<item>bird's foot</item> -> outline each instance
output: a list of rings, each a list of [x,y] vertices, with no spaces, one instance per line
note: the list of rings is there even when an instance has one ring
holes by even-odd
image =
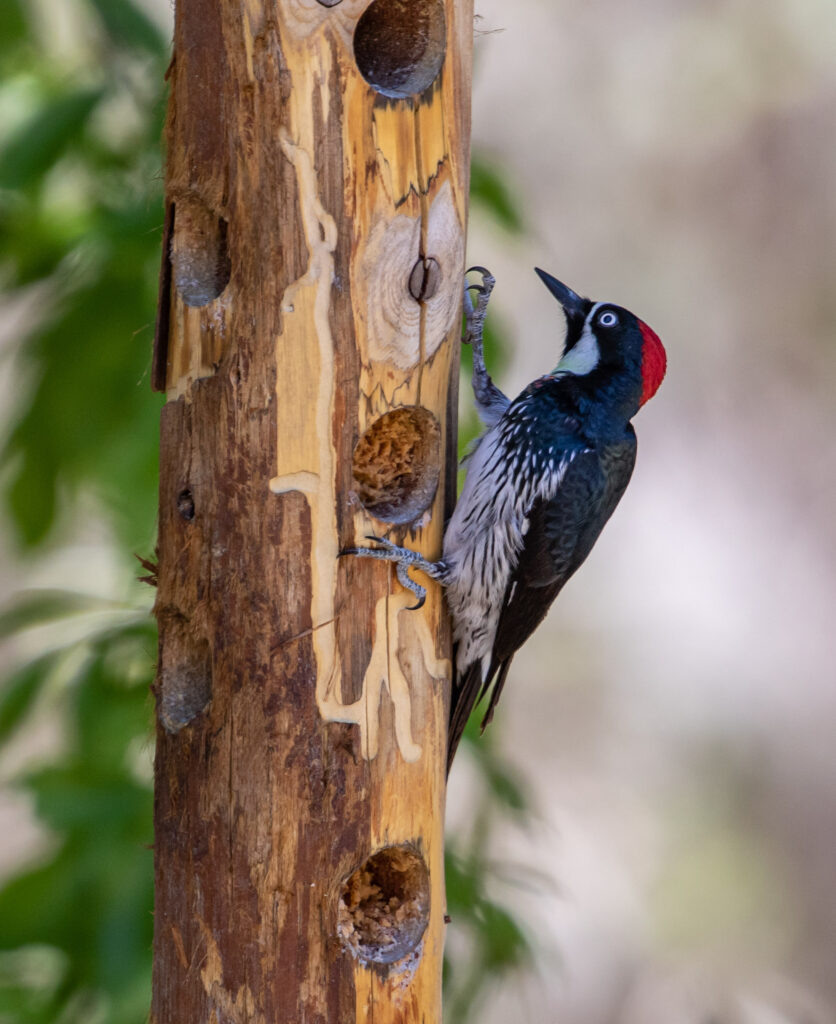
[[[473,346],[474,350],[474,362],[478,353],[483,369],[484,365],[482,354],[482,337],[484,323],[491,294],[495,285],[495,278],[486,268],[479,266],[473,266],[466,271],[466,280],[464,292],[464,305],[466,325],[463,341]],[[467,276],[471,273],[478,273],[481,277],[481,283],[467,283]],[[475,305],[472,297],[471,292],[476,294]]]
[[[416,610],[422,607],[426,599],[426,588],[414,581],[409,575],[409,569],[416,568],[435,580],[442,580],[444,573],[442,564],[428,561],[420,553],[401,547],[386,539],[371,534],[366,539],[380,544],[381,548],[349,548],[340,552],[340,556],[351,555],[389,561],[395,564],[397,580],[417,598],[417,603],[408,610]]]
[[[471,345],[473,366],[472,383],[478,413],[484,424],[489,427],[496,423],[509,405],[509,400],[494,383],[486,368],[483,347],[483,329],[489,301],[496,280],[486,268],[476,266],[470,268],[466,274],[477,273],[481,276],[481,283],[465,283],[464,301],[466,325],[463,343]],[[470,292],[476,293],[475,306]]]

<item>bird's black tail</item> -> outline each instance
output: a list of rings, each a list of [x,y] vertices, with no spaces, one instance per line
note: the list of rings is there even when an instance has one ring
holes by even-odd
[[[491,721],[508,673],[512,658],[509,656],[505,661],[492,664],[486,680],[482,682],[481,661],[469,665],[462,676],[454,675],[448,736],[447,771],[449,773],[458,746],[473,708],[483,698],[490,687],[494,676],[499,673],[491,693],[489,705],[481,726],[482,732]]]
[[[481,725],[481,729],[482,733],[491,722],[507,677],[510,666],[512,660],[512,656],[510,656],[502,662],[493,664],[489,680],[498,669],[499,673],[493,686],[488,707]],[[487,690],[487,683],[482,693]]]
[[[482,687],[481,666],[479,662],[475,662],[468,667],[463,675],[454,674],[448,735],[447,769],[448,775],[454,757],[472,709],[478,700]]]

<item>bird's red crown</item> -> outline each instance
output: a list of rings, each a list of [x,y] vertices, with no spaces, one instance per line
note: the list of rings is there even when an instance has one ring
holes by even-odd
[[[640,406],[648,401],[657,391],[665,375],[667,363],[666,351],[658,335],[644,322],[638,321],[643,341],[642,358],[642,374],[643,386],[640,401]]]

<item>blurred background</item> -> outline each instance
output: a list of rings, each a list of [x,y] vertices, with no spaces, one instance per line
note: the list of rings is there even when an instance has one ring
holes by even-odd
[[[489,357],[501,385],[512,394],[557,362],[564,325],[558,308],[531,271],[538,264],[584,294],[625,304],[654,327],[669,350],[669,377],[636,421],[641,452],[631,487],[589,560],[516,660],[497,718],[484,740],[465,746],[449,786],[447,1020],[575,1024],[825,1024],[836,1019],[836,440],[836,7],[831,0],[646,0],[642,5],[606,0],[478,0],[473,108],[474,175],[469,257],[496,273]],[[160,137],[171,12],[164,0],[5,0],[0,13],[0,603],[0,1022],[138,1022],[147,1019],[151,931],[151,680],[156,656],[150,598],[132,554],[154,554],[158,400],[148,382],[161,226]],[[474,430],[467,387],[462,389],[463,436]]]

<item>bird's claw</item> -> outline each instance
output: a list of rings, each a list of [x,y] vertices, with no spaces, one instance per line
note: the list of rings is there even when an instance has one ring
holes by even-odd
[[[473,290],[480,294],[485,294],[489,295],[495,286],[496,280],[494,276],[485,268],[480,266],[474,266],[467,269],[465,275],[465,291]],[[478,273],[482,278],[481,283],[471,283],[467,282],[467,276],[471,273]]]
[[[495,283],[495,279],[491,273],[484,267],[480,265],[474,265],[465,270],[465,277],[471,273],[479,273],[490,286]]]
[[[399,582],[417,598],[417,603],[404,610],[417,610],[424,606],[426,598],[426,588],[419,584],[409,576],[408,570],[409,566],[408,563],[398,562],[396,565],[396,575]]]
[[[475,292],[479,295],[489,296],[495,285],[495,278],[486,268],[479,266],[474,266],[465,271],[465,294],[471,291]],[[482,279],[481,283],[473,283],[467,282],[467,275],[473,272],[480,273]]]

